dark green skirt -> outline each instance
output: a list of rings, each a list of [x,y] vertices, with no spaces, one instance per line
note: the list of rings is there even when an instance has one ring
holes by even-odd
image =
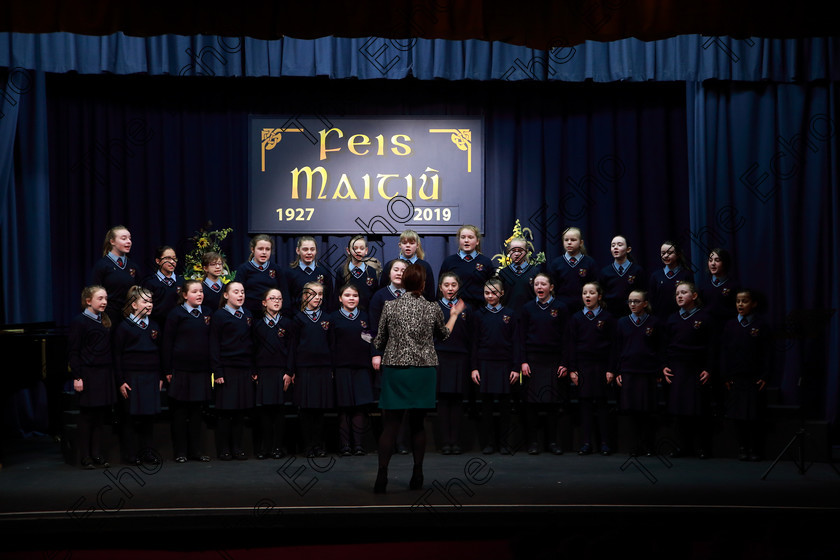
[[[434,409],[436,394],[436,370],[435,366],[421,367],[414,367],[408,366],[404,367],[384,366],[382,371],[381,390],[379,401],[380,408],[386,410],[409,409]]]

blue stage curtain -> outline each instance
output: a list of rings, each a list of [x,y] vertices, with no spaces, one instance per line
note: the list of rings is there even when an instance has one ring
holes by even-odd
[[[705,257],[710,249],[719,245],[732,251],[736,265],[735,273],[743,285],[761,290],[768,297],[770,318],[779,328],[774,362],[780,365],[782,394],[790,402],[803,402],[809,410],[822,411],[830,422],[837,416],[840,333],[837,316],[840,269],[836,248],[840,247],[840,178],[836,162],[840,161],[840,145],[837,138],[837,100],[835,83],[819,83],[802,85],[713,82],[688,85],[691,222],[690,239],[696,268],[705,272]]]
[[[13,324],[51,321],[54,315],[52,277],[55,253],[52,244],[49,204],[48,141],[46,118],[46,90],[44,73],[14,68],[1,74],[3,87],[0,91],[0,201],[0,243],[2,247],[3,315],[2,322]]]
[[[355,38],[324,37],[316,39],[293,39],[262,40],[245,37],[183,36],[128,37],[120,33],[104,36],[85,36],[66,33],[36,34],[0,33],[0,65],[57,73],[71,72],[124,74],[277,77],[283,76],[376,79],[398,79],[411,76],[422,79],[527,80],[577,82],[589,80],[600,82],[624,81],[702,81],[708,79],[785,82],[840,79],[837,39],[833,37],[793,39],[740,39],[686,35],[647,42],[631,38],[608,42],[589,41],[578,45],[541,50],[503,43],[474,40]]]

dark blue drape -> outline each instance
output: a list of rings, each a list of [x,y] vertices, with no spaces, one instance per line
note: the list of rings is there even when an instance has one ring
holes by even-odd
[[[127,37],[121,33],[100,37],[61,33],[39,34],[0,33],[0,65],[60,73],[73,71],[85,74],[152,74],[255,77],[326,76],[332,78],[399,79],[411,76],[423,79],[527,80],[570,81],[699,81],[710,79],[789,82],[840,78],[837,38],[774,39],[715,37],[684,35],[648,42],[632,38],[609,42],[590,41],[573,46],[541,50],[503,43],[474,40],[354,38],[324,37],[310,40],[287,37],[270,41],[246,37],[184,36]]]
[[[17,69],[1,73],[3,88],[0,92],[0,209],[0,246],[2,250],[3,306],[5,322],[14,323],[46,322],[53,319],[53,297],[52,276],[54,263],[48,193],[49,189],[45,73]]]
[[[833,82],[802,85],[733,83],[711,81],[699,86],[689,84],[689,121],[691,185],[691,239],[697,267],[704,271],[703,254],[713,247],[722,246],[733,252],[742,284],[763,290],[769,299],[771,317],[779,328],[776,349],[783,393],[792,402],[802,399],[834,420],[837,412],[840,331],[837,324],[839,266],[836,252],[840,246],[840,204],[838,200],[840,148],[837,137],[837,97]]]

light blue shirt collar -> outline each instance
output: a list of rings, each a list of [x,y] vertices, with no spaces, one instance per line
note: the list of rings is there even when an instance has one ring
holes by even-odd
[[[349,312],[342,306],[339,311],[346,318],[350,319],[350,314],[351,312]],[[352,320],[356,320],[357,319],[359,315],[359,311],[358,306],[357,308],[352,310],[353,315]]]
[[[241,311],[241,308],[237,309],[228,304],[224,305],[224,309],[228,311],[231,315],[235,315],[236,311]]]
[[[468,253],[464,252],[463,250],[459,250],[459,257],[463,259],[468,255],[474,260],[478,255],[479,254],[477,250],[473,250],[472,252]]]
[[[117,263],[118,259],[122,259],[123,261],[123,267],[124,269],[127,265],[128,259],[127,255],[123,255],[123,256],[116,255],[112,252],[108,252],[107,255],[113,262],[115,265],[119,266]]]
[[[98,314],[93,312],[86,308],[83,312],[83,314],[92,319],[98,322],[101,322],[101,314]]]
[[[262,266],[262,270],[267,270],[270,266],[270,260],[265,263],[261,265],[254,260],[256,259],[251,259],[250,263],[254,268],[259,270],[261,266]]]
[[[189,304],[185,302],[183,305],[183,307],[187,312],[191,314],[193,310],[198,310],[201,314],[201,306],[194,307]]]
[[[168,277],[165,275],[159,270],[156,273],[156,277],[162,282],[164,282],[167,278],[171,279],[173,283],[177,281],[177,276],[173,271],[172,275]]]
[[[600,314],[602,310],[603,309],[599,306],[592,310],[591,310],[585,307],[582,309],[582,313],[586,316],[590,310],[593,314],[595,319]]]

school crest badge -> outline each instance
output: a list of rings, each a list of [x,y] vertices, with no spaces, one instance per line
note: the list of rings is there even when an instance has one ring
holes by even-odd
[[[286,332],[284,328],[278,328],[277,335],[280,338],[284,338]]]
[[[203,316],[205,324],[209,326],[210,324],[211,317],[209,316]]]
[[[508,315],[503,315],[503,322],[507,324],[510,322],[511,317]]]
[[[322,321],[321,324],[322,329],[326,331],[327,330],[328,330],[330,325],[329,321]]]
[[[274,269],[269,269],[269,274],[270,278],[274,279],[276,277],[276,273]]]
[[[158,331],[154,330],[151,330],[150,333],[152,340],[156,340],[158,337]]]
[[[250,317],[246,317],[246,322],[249,327],[250,327],[252,322],[252,318]]]
[[[581,268],[579,270],[578,268],[578,273],[581,278],[586,277],[587,273],[587,269]]]
[[[136,273],[136,269],[132,268],[129,269],[129,274],[133,277],[135,277]]]
[[[480,263],[476,263],[476,265],[475,267],[477,271],[483,271],[484,269],[484,265]]]
[[[603,330],[603,329],[605,325],[605,321],[601,320],[598,320],[596,324],[596,328],[599,330]]]
[[[319,275],[317,278],[317,281],[321,284],[323,285],[324,283],[324,277],[323,275]]]
[[[755,327],[750,330],[750,335],[753,337],[757,337],[759,334],[759,328],[755,328]]]
[[[365,330],[369,327],[367,327],[367,323],[364,321],[360,321],[360,325],[363,330]]]
[[[730,294],[731,290],[730,288],[723,288],[721,292],[723,296],[727,296]]]
[[[700,320],[695,320],[693,324],[693,328],[696,330],[700,329],[702,326],[703,322]]]
[[[648,336],[652,336],[653,334],[654,329],[651,327],[647,327],[645,331],[645,335]]]
[[[627,281],[628,284],[632,284],[635,282],[636,276],[634,275],[630,275],[632,276],[628,276]]]
[[[366,281],[366,282],[368,286],[373,286],[374,284],[374,280],[372,277],[368,277]]]
[[[550,314],[552,318],[556,318],[558,315],[558,310],[556,309],[551,309],[550,312]]]
[[[467,317],[467,313],[465,311],[460,314],[462,320],[465,321],[466,321]]]

